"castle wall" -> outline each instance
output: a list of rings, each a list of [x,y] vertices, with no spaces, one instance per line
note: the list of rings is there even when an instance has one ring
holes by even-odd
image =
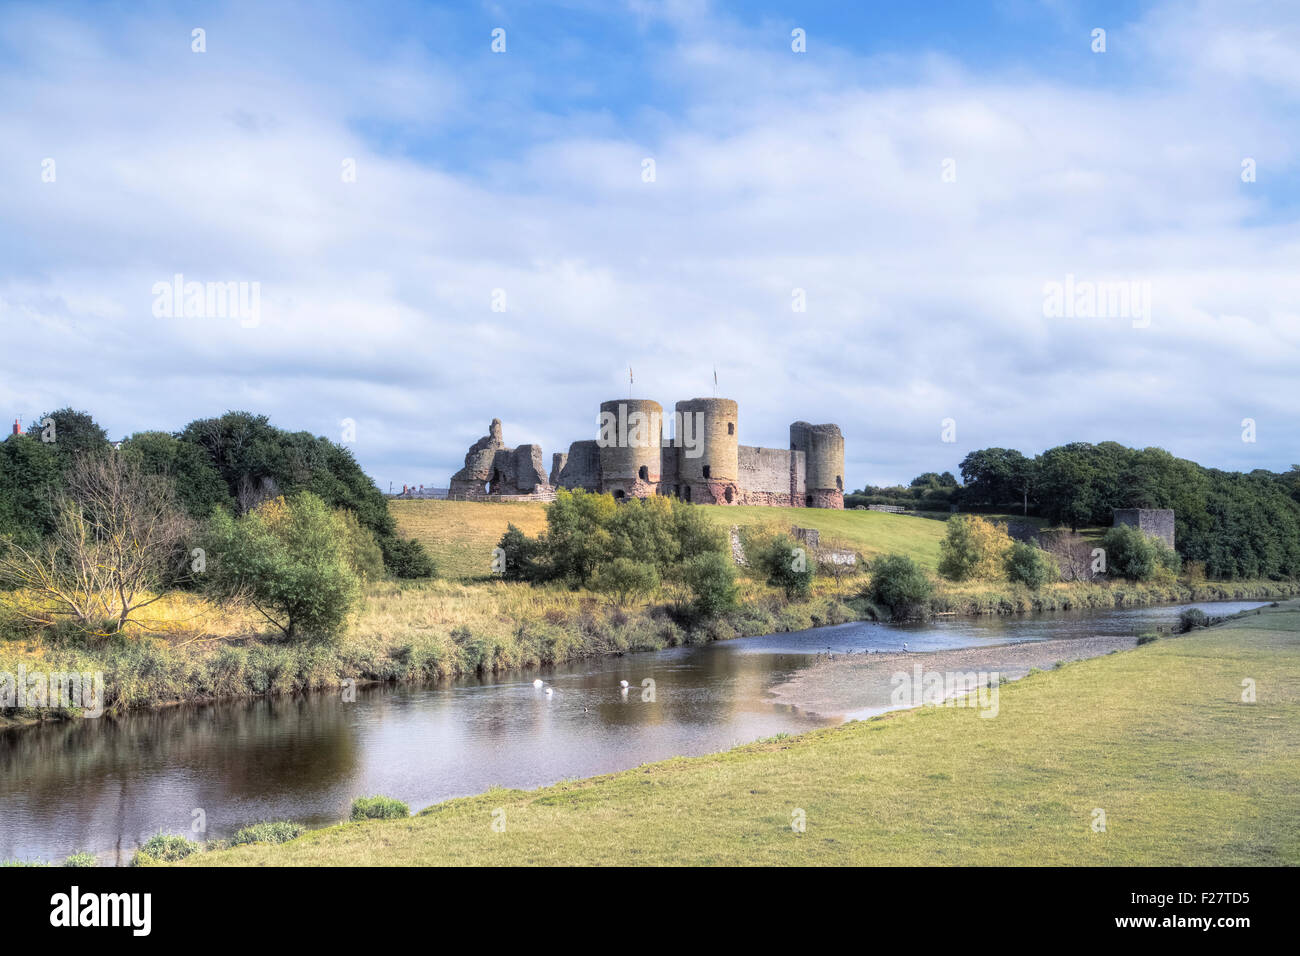
[[[1172,549],[1175,543],[1175,512],[1170,509],[1114,509],[1113,514],[1113,525],[1129,525],[1137,528],[1150,536],[1160,538]]]
[[[796,507],[804,507],[804,488],[805,454],[800,451],[743,446],[738,446],[739,504]]]
[[[580,488],[590,491],[600,491],[600,473],[599,448],[596,440],[588,440],[571,443],[562,471],[559,476],[560,486],[570,489]]]

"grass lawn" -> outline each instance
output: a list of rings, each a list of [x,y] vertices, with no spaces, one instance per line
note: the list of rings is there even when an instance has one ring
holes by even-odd
[[[419,539],[437,562],[440,577],[465,580],[489,575],[492,551],[511,522],[531,536],[545,529],[545,504],[535,503],[487,503],[419,499],[389,501],[400,535]],[[861,551],[868,559],[880,554],[906,554],[932,573],[937,567],[939,542],[944,535],[945,523],[925,518],[867,511],[699,505],[717,525],[764,525],[788,532],[792,525],[819,529],[824,543]]]
[[[399,535],[419,539],[436,562],[439,577],[456,580],[490,577],[492,553],[511,522],[532,537],[546,528],[545,504],[532,502],[495,503],[416,499],[389,501],[389,508],[396,521]]]
[[[189,865],[566,864],[1004,864],[1201,865],[1300,864],[1300,601],[1218,627],[1042,672],[1002,687],[999,716],[987,720],[971,709],[925,708],[698,758],[668,760],[626,772],[524,792],[500,790],[435,806],[414,818],[333,826],[280,846],[254,845],[192,856]],[[1255,681],[1257,703],[1242,703],[1244,679]],[[806,812],[806,833],[791,830],[794,811]],[[1105,833],[1092,829],[1096,809],[1106,812]],[[493,811],[504,811],[505,832],[493,832]]]

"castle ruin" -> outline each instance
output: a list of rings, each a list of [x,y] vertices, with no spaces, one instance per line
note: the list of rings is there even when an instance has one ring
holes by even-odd
[[[698,398],[676,402],[671,437],[665,436],[662,405],[649,399],[612,400],[601,404],[597,439],[572,442],[567,453],[554,453],[549,475],[543,470],[541,448],[533,444],[510,449],[503,443],[500,420],[494,418],[488,433],[470,448],[463,468],[452,477],[448,497],[462,500],[551,499],[558,487],[612,494],[616,499],[670,496],[697,503],[843,509],[844,440],[838,425],[795,422],[790,426],[790,448],[778,449],[739,445],[738,403],[730,399]]]

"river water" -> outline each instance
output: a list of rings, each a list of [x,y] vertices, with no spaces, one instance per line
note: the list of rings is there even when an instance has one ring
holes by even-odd
[[[796,733],[835,722],[774,703],[766,691],[825,653],[934,650],[1109,634],[1136,634],[1170,622],[1190,605],[1218,615],[1261,606],[1262,602],[1214,602],[1170,607],[939,620],[917,625],[850,624],[581,662],[534,673],[459,679],[435,684],[361,687],[353,704],[332,693],[167,708],[131,715],[0,731],[0,859],[60,861],[72,852],[93,851],[105,865],[126,863],[137,845],[159,830],[189,835],[200,810],[208,839],[225,837],[259,820],[290,819],[318,827],[345,819],[353,797],[378,793],[404,800],[414,810],[453,797],[480,793],[494,786],[526,788],[628,768],[677,755],[702,755],[779,733]]]

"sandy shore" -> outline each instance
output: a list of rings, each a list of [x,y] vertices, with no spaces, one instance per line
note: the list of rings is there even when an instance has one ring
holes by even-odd
[[[823,659],[800,671],[790,680],[772,688],[770,692],[778,702],[824,717],[860,717],[896,708],[891,701],[892,677],[899,672],[913,674],[918,664],[924,672],[995,672],[1009,679],[1023,677],[1031,668],[1050,669],[1058,663],[1085,659],[1136,646],[1136,636],[1108,635],[1095,637],[1016,643],[919,653],[884,653],[837,655],[831,659]]]

